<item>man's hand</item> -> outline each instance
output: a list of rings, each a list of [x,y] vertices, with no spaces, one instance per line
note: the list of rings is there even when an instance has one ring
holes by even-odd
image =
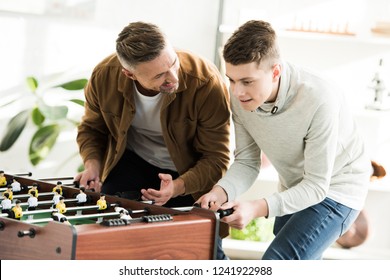
[[[224,204],[220,209],[227,209],[231,208],[235,211],[230,215],[225,217],[221,219],[232,227],[239,229],[244,229],[247,224],[253,219],[259,217],[263,217],[268,215],[268,205],[265,199],[261,199],[257,200],[240,202],[229,202]]]
[[[196,201],[196,203],[200,205],[201,208],[209,209],[214,211],[218,210],[221,206],[223,204],[228,200],[227,194],[226,193],[222,187],[218,185],[215,185],[210,192],[209,192],[205,194]]]
[[[96,160],[89,160],[85,162],[84,167],[85,165],[85,170],[74,177],[74,181],[78,181],[81,188],[81,185],[87,189],[94,189],[96,193],[97,192],[100,192],[102,184],[101,184],[99,175],[100,169],[100,162]]]
[[[184,194],[185,190],[184,181],[180,178],[173,180],[171,174],[165,174],[161,173],[157,175],[161,178],[160,190],[150,189],[152,188],[146,189],[141,190],[143,200],[153,200],[156,205],[163,205],[168,202],[168,200],[179,195]]]

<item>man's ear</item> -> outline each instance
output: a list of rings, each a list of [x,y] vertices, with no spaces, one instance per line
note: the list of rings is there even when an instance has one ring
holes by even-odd
[[[273,65],[273,79],[278,79],[280,77],[281,73],[281,65],[278,63],[277,63]]]
[[[136,79],[133,73],[128,70],[123,68],[122,71],[123,74],[127,77],[131,79],[136,80]]]

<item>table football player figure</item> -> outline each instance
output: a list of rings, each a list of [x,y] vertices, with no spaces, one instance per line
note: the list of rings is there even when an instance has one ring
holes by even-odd
[[[15,194],[16,193],[21,191],[21,184],[17,181],[15,177],[14,178],[13,176],[11,186],[12,186],[12,190]]]
[[[129,211],[122,207],[115,207],[115,211],[119,213],[119,215],[120,219],[127,220],[131,220],[132,218],[129,213]]]
[[[13,198],[13,194],[12,187],[11,185],[8,185],[6,191],[3,192],[3,194],[7,193],[9,194],[9,198],[12,202]]]
[[[52,192],[56,192],[57,189],[60,190],[60,195],[63,195],[62,185],[63,186],[61,181],[58,181],[56,185],[53,189]]]
[[[56,205],[56,209],[57,209],[59,213],[63,214],[66,213],[67,209],[66,210],[66,205],[64,201],[64,197],[62,196],[60,196],[59,201]]]
[[[29,195],[30,195],[27,201],[28,205],[28,209],[26,210],[31,211],[36,210],[36,208],[38,205],[38,199],[35,195],[35,191],[31,191]]]
[[[0,170],[0,187],[5,187],[7,185],[7,181],[5,175],[4,176],[4,171],[2,170]]]
[[[53,197],[53,203],[52,208],[56,208],[56,205],[59,203],[60,199],[62,196],[60,193],[61,192],[60,189],[56,189]]]
[[[77,203],[79,206],[83,206],[87,201],[87,195],[85,193],[85,187],[80,187],[79,192],[79,194],[77,194],[76,199],[77,199]]]
[[[99,208],[98,207],[98,212],[103,212],[106,208],[107,210],[108,205],[107,207],[107,201],[105,199],[105,194],[101,193],[100,195],[100,199],[97,201],[97,205]]]
[[[10,199],[9,198],[9,193],[5,193],[4,191],[3,196],[3,200],[1,202],[2,209],[2,213],[7,213],[9,214],[11,210],[12,206],[12,203]]]
[[[33,183],[31,187],[31,189],[29,189],[28,194],[29,194],[34,191],[35,193],[35,197],[39,198],[38,197],[38,189],[39,185],[37,183]]]
[[[15,206],[12,209],[11,213],[14,219],[20,220],[23,215],[23,210],[21,206],[21,201],[17,199],[15,202]]]

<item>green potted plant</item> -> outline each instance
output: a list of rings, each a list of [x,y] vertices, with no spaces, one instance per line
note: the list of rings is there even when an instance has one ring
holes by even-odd
[[[23,108],[16,112],[8,122],[0,140],[0,152],[4,152],[10,149],[20,137],[27,126],[28,123],[32,123],[35,128],[35,131],[32,136],[29,145],[29,160],[34,167],[45,159],[55,144],[62,130],[76,127],[79,123],[79,120],[71,119],[68,115],[71,104],[76,104],[80,106],[84,106],[84,101],[80,98],[61,98],[55,101],[55,105],[49,104],[50,95],[58,94],[58,89],[62,89],[60,93],[64,97],[65,93],[80,91],[85,87],[88,79],[77,79],[47,87],[40,87],[37,79],[33,77],[27,77],[26,80],[28,87],[29,93],[1,105],[0,110],[17,102],[21,102],[21,99],[25,99]],[[69,97],[73,96],[69,93]]]
[[[273,232],[274,218],[268,219],[262,217],[260,218],[256,218],[249,222],[245,228],[241,230],[233,228],[230,229],[230,238],[238,240],[256,241],[263,242],[267,242],[271,241],[274,237]]]

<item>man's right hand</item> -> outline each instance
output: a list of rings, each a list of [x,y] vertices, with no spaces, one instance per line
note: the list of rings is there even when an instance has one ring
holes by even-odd
[[[79,173],[74,177],[74,181],[78,181],[80,187],[82,186],[86,188],[87,189],[94,189],[96,193],[101,191],[102,182],[101,184],[100,180],[100,176],[99,176],[101,165],[99,161],[94,159],[90,159],[92,160],[88,160],[84,163],[85,169],[83,172]]]

